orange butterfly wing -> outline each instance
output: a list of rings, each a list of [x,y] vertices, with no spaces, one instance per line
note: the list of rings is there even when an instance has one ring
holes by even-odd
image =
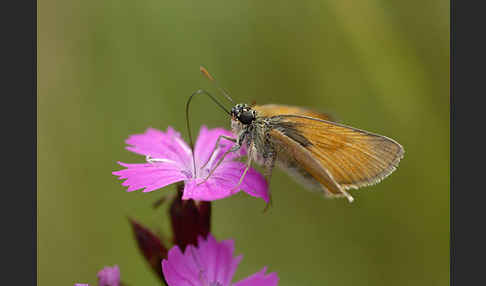
[[[288,136],[281,130],[274,128],[268,132],[273,143],[278,145],[279,160],[287,162],[292,162],[290,165],[297,164],[307,173],[315,179],[328,196],[346,196],[351,202],[353,199],[335,180],[328,170],[322,166],[318,159],[313,155],[311,151],[307,149],[297,141]],[[288,175],[296,176],[295,171],[290,171]],[[281,158],[289,156],[292,159],[283,159]]]
[[[258,105],[251,107],[256,110],[259,116],[267,117],[271,117],[284,114],[291,114],[307,116],[324,120],[330,121],[334,121],[330,115],[304,108],[292,106],[272,104],[265,105]]]
[[[302,146],[319,162],[321,167],[329,172],[336,183],[337,183],[345,189],[356,189],[365,186],[376,184],[393,172],[397,167],[400,160],[403,156],[404,150],[400,144],[389,138],[340,124],[319,119],[300,115],[280,115],[273,118],[275,122],[292,129],[295,133],[309,140],[307,146]],[[303,168],[307,170],[309,168],[304,161]]]

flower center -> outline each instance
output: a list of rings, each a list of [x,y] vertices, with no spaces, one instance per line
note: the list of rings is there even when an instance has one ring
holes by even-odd
[[[192,172],[188,170],[181,170],[180,172],[189,179],[192,179],[194,176],[193,172]]]

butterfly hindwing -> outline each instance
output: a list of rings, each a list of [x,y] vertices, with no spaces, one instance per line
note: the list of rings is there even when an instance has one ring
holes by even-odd
[[[317,183],[324,192],[329,196],[347,196],[351,201],[352,198],[333,178],[331,174],[325,169],[315,157],[313,157],[312,153],[291,137],[287,135],[279,129],[274,128],[270,130],[268,134],[272,143],[273,143],[276,148],[278,159],[285,169],[289,174],[305,184],[309,183],[314,185]]]

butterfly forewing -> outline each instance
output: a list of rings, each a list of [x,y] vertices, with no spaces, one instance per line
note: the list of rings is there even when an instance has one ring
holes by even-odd
[[[304,108],[292,106],[272,104],[268,104],[266,105],[259,105],[252,107],[257,111],[259,116],[266,117],[271,117],[284,114],[292,114],[306,116],[320,119],[329,121],[333,121],[332,117],[328,114],[323,113]]]
[[[324,169],[330,174],[332,179],[344,189],[357,188],[377,183],[395,170],[404,152],[402,146],[393,140],[383,136],[324,120],[303,115],[290,114],[274,116],[272,120],[275,129],[279,130],[301,146],[301,153],[305,151]],[[322,183],[316,176],[315,167],[307,164],[305,160],[301,160],[302,167],[312,174],[315,179]]]

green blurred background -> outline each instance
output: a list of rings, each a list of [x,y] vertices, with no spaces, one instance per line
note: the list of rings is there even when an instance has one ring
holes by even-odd
[[[213,234],[220,239],[235,238],[236,254],[245,254],[234,279],[242,278],[268,265],[270,271],[277,271],[282,285],[449,285],[449,1],[350,1],[346,0],[308,1],[173,1],[151,0],[127,1],[75,1],[41,0],[38,6],[38,285],[73,285],[74,281],[96,284],[96,272],[106,265],[119,264],[123,281],[133,285],[160,285],[137,249],[126,217],[131,216],[151,227],[168,231],[166,208],[152,210],[151,203],[173,190],[173,186],[149,193],[127,193],[111,172],[120,168],[115,161],[142,162],[144,158],[124,150],[124,141],[129,135],[143,132],[148,126],[164,130],[171,125],[186,135],[184,115],[185,101],[198,87],[217,92],[198,71],[199,65],[205,65],[237,101],[307,106],[334,114],[340,122],[394,138],[404,146],[406,152],[398,170],[380,184],[353,192],[356,199],[351,205],[345,200],[327,200],[305,190],[278,169],[271,180],[275,204],[269,213],[263,214],[264,202],[242,194],[213,203]],[[192,113],[194,132],[202,125],[229,127],[229,119],[206,98],[195,98]]]

